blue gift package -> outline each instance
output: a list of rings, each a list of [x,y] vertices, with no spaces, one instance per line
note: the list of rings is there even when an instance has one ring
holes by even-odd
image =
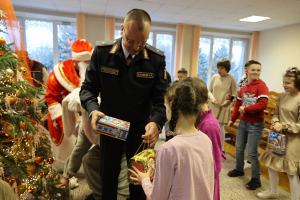
[[[286,146],[286,136],[284,134],[272,132],[269,132],[267,143],[268,148],[270,149],[274,152],[278,154],[285,154]]]
[[[106,116],[106,119],[100,118],[99,119],[97,123],[97,128],[96,132],[104,135],[108,136],[125,141],[129,132],[130,122],[125,121],[115,118],[108,116]]]

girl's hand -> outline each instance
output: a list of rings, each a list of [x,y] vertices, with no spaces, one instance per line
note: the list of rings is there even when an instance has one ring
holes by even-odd
[[[278,123],[273,124],[270,128],[272,127],[272,129],[270,129],[274,132],[278,133],[283,130],[281,129],[284,129],[284,125],[278,122]]]
[[[217,106],[218,102],[216,100],[212,100],[212,104],[216,104]]]
[[[152,169],[150,166],[148,172],[146,173],[140,172],[136,167],[132,166],[134,170],[128,169],[131,173],[135,175],[137,177],[130,176],[130,178],[134,183],[134,185],[140,185],[142,184],[142,180],[145,178],[149,177],[150,179],[150,175],[152,171]]]
[[[241,113],[245,113],[244,107],[242,106],[240,106],[239,111]]]
[[[227,125],[227,126],[231,127],[233,124],[232,120],[231,122],[230,120]]]

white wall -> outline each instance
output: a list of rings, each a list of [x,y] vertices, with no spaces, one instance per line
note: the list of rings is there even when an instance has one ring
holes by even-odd
[[[86,15],[85,17],[86,35],[86,39],[93,45],[91,46],[95,46],[96,42],[97,41],[101,40],[105,40],[105,17],[103,16],[90,15]]]
[[[291,25],[283,27],[259,32],[258,39],[256,58],[262,65],[262,71],[261,78],[268,86],[270,91],[283,92],[282,82],[282,78],[285,72],[288,67],[300,67],[300,24]]]

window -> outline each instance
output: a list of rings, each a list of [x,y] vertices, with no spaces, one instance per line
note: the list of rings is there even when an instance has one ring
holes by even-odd
[[[199,49],[198,72],[198,77],[202,79],[209,85],[212,76],[218,73],[217,70],[217,63],[222,59],[229,59],[231,62],[231,69],[229,73],[230,74],[235,77],[238,83],[242,76],[245,59],[247,42],[247,39],[241,39],[218,37],[202,36],[201,38],[200,36]]]
[[[75,23],[56,21],[51,21],[35,19],[26,19],[18,18],[20,21],[20,26],[23,31],[22,34],[27,51],[29,55],[30,59],[35,60],[44,64],[47,68],[48,73],[52,72],[54,65],[59,63],[72,58],[72,49],[71,47],[73,43],[77,38],[77,32]]]
[[[175,39],[175,32],[172,32],[156,31],[155,30],[150,32],[149,37],[146,43],[157,48],[165,52],[165,54],[164,54],[166,58],[165,60],[166,62],[166,68],[169,73],[172,74],[173,71],[171,70],[175,70],[172,68],[173,62],[174,49]],[[115,39],[117,39],[121,37],[121,30],[118,28],[116,28],[115,31]]]
[[[42,21],[34,20],[27,20],[26,18],[25,23],[26,48],[28,53],[30,57],[30,59],[35,60],[42,63],[43,64],[48,68],[46,69],[52,68],[53,64],[53,22]]]

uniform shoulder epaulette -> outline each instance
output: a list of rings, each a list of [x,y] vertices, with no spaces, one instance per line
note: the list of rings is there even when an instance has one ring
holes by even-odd
[[[96,41],[96,46],[109,46],[113,45],[116,41],[117,40],[109,40],[107,41]]]
[[[147,49],[161,56],[164,56],[164,51],[162,51],[158,49],[157,49],[154,47],[148,44],[146,46]]]

